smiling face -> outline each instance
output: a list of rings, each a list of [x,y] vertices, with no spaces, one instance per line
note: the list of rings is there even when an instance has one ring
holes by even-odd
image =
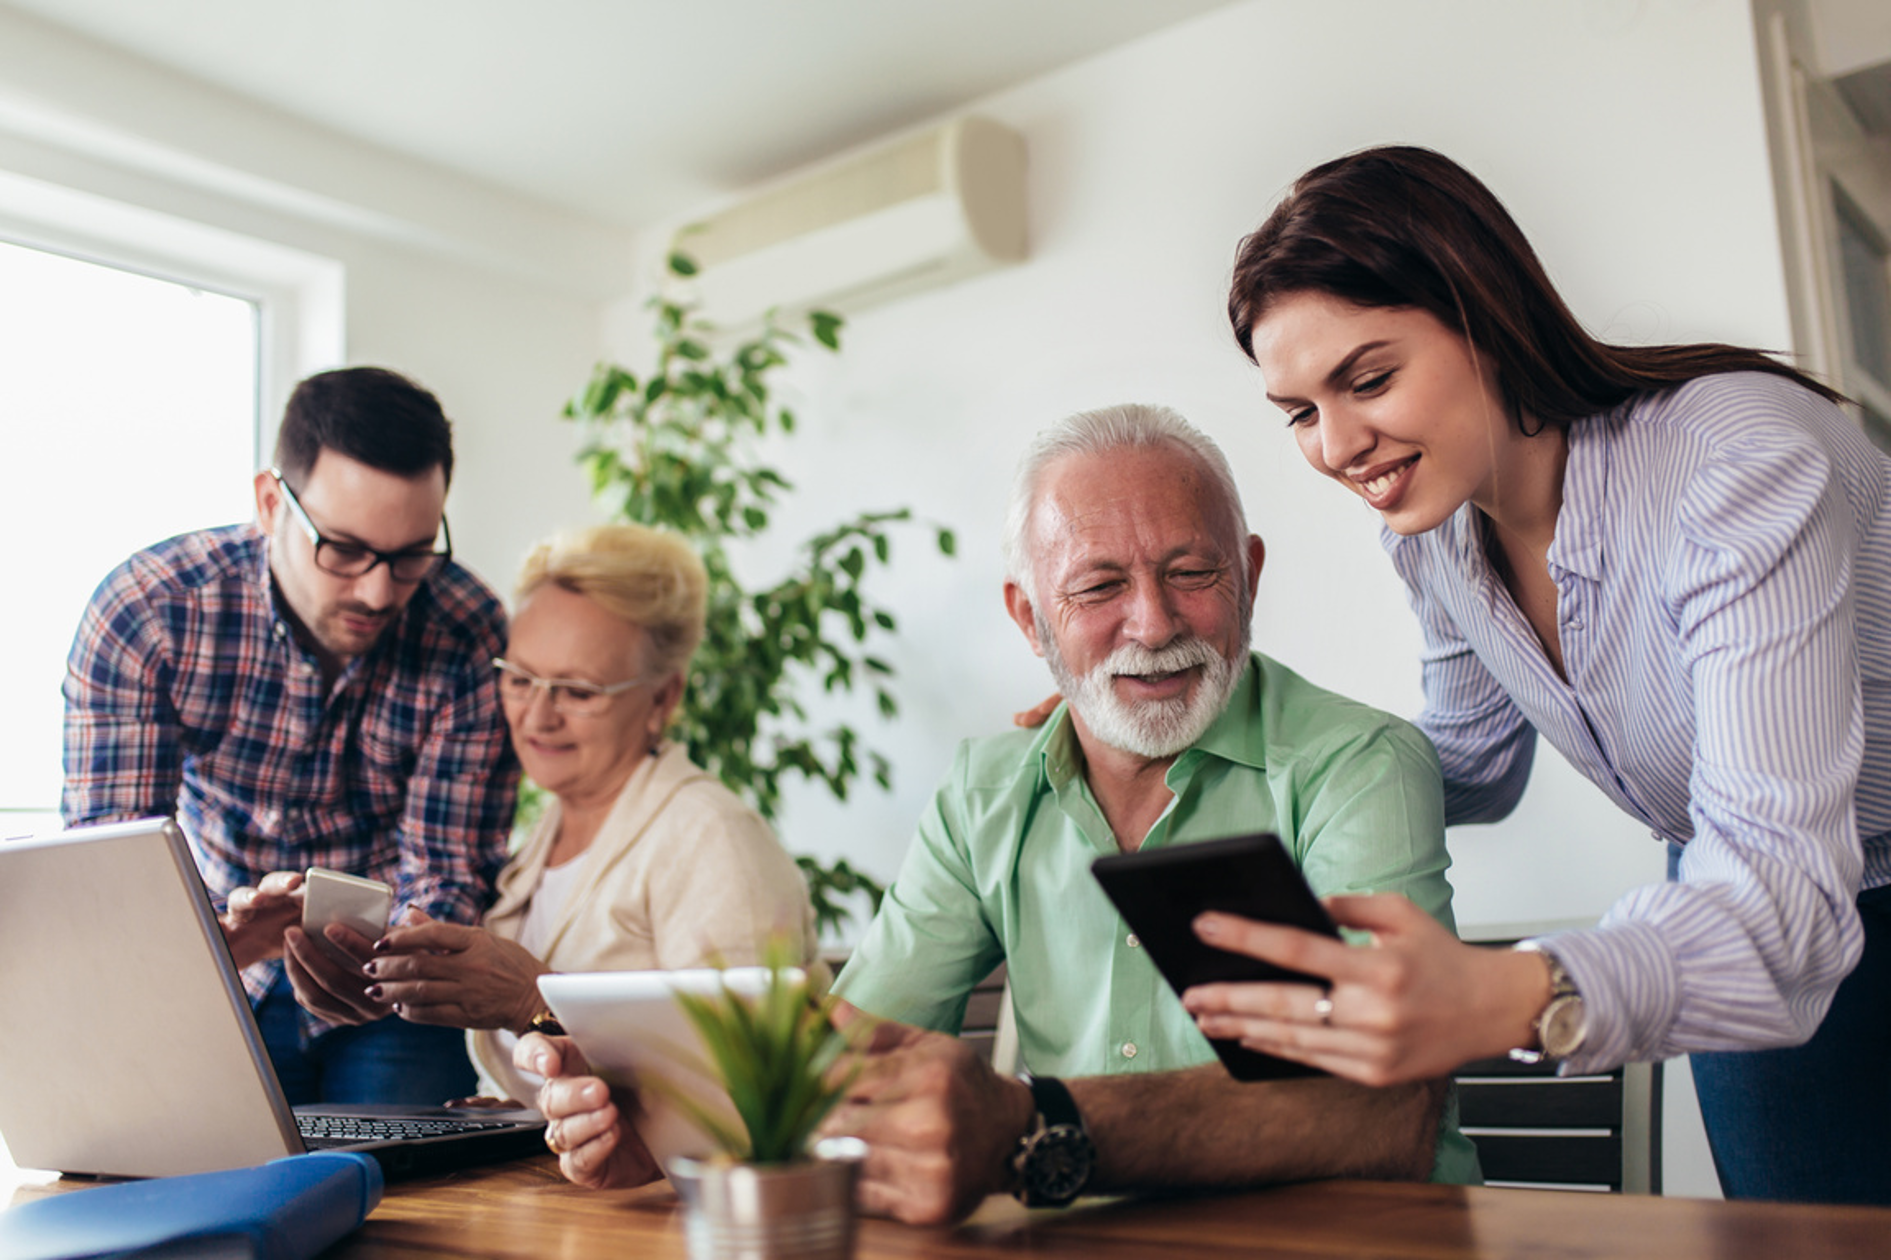
[[[270,535],[269,564],[276,587],[305,644],[332,669],[366,652],[398,617],[421,583],[396,580],[384,562],[359,577],[342,577],[317,567],[313,542],[293,514],[274,476],[266,471],[254,479],[258,518]],[[441,528],[446,492],[446,473],[437,465],[414,477],[401,476],[324,449],[295,493],[312,523],[326,539],[359,544],[388,553],[432,548]]]
[[[1346,486],[1376,510],[1394,532],[1407,536],[1436,528],[1468,501],[1497,517],[1506,485],[1524,483],[1504,475],[1530,441],[1508,417],[1491,374],[1475,357],[1469,343],[1425,310],[1358,306],[1320,292],[1300,292],[1278,299],[1254,325],[1252,351],[1265,379],[1268,398],[1285,412],[1304,456],[1314,468]]]
[[[1044,469],[1027,533],[1035,591],[1007,584],[1007,607],[1069,699],[1080,737],[1151,759],[1172,757],[1197,739],[1223,708],[1244,663],[1254,588],[1264,554],[1258,537],[1242,538],[1230,506],[1194,457],[1177,447],[1134,448],[1068,456]]]
[[[597,714],[583,715],[559,711],[544,688],[530,689],[523,700],[507,698],[504,713],[523,768],[534,782],[569,803],[603,803],[613,798],[639,762],[656,746],[682,691],[681,676],[657,672],[647,632],[609,612],[588,597],[548,583],[526,595],[511,621],[506,660],[541,678],[584,682],[605,686],[649,675],[648,683],[616,694]]]

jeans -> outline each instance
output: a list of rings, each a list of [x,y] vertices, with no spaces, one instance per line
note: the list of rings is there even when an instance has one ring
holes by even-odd
[[[394,1015],[363,1025],[337,1027],[303,1042],[300,1011],[286,976],[279,979],[255,1010],[261,1034],[290,1106],[312,1103],[388,1103],[434,1105],[475,1092],[476,1076],[466,1051],[465,1034],[458,1029],[412,1024]]]
[[[1828,1015],[1811,1040],[1802,1046],[1771,1050],[1693,1054],[1690,1059],[1702,1116],[1724,1195],[1731,1199],[1891,1205],[1891,946],[1891,886],[1863,892],[1857,902],[1865,930],[1865,950],[1857,967],[1840,985]],[[1670,872],[1674,872],[1678,847],[1671,847]]]

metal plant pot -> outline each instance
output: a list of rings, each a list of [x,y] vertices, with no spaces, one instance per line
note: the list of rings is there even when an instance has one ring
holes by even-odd
[[[726,1164],[677,1157],[670,1162],[669,1177],[684,1205],[688,1248],[692,1260],[850,1260],[854,1250],[854,1188],[867,1148],[858,1138],[829,1138],[815,1144],[811,1158],[795,1164],[775,1165]]]

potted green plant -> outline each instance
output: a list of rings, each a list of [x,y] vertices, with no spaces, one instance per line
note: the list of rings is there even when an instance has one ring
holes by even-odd
[[[724,980],[719,990],[708,994],[677,991],[675,998],[699,1036],[708,1057],[706,1074],[724,1084],[738,1118],[733,1124],[686,1093],[649,1081],[688,1114],[714,1142],[718,1154],[708,1159],[672,1158],[667,1172],[684,1204],[689,1251],[694,1260],[755,1260],[762,1257],[802,1260],[843,1260],[853,1254],[855,1181],[867,1148],[855,1138],[814,1139],[821,1122],[842,1095],[852,1074],[840,1062],[854,1040],[830,1022],[830,1001],[817,998],[804,971],[787,964],[788,948],[774,948],[761,986],[744,990]]]
[[[858,512],[803,541],[790,571],[769,583],[744,580],[729,549],[768,532],[779,497],[793,485],[758,452],[763,439],[793,434],[797,417],[776,393],[775,375],[804,341],[838,352],[842,319],[820,310],[786,322],[771,315],[752,337],[728,340],[701,316],[687,288],[698,267],[684,252],[670,252],[664,291],[653,299],[655,362],[641,374],[614,363],[603,363],[563,414],[585,430],[579,458],[606,513],[676,531],[692,541],[711,576],[708,624],[674,726],[693,758],[774,821],[783,783],[791,775],[818,783],[843,802],[862,772],[883,788],[890,785],[890,765],[863,742],[851,722],[813,730],[800,698],[810,686],[835,694],[869,688],[883,717],[897,715],[892,667],[872,646],[898,629],[895,614],[873,600],[864,578],[890,559],[895,530],[913,519],[907,507]],[[883,885],[855,867],[802,857],[823,935],[838,930],[862,895],[876,909]],[[934,544],[946,556],[957,550],[952,530],[933,527]]]

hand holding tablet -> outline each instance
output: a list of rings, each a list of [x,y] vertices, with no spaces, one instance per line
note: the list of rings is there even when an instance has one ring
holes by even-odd
[[[727,969],[546,974],[538,978],[539,989],[559,1023],[576,1044],[592,1072],[614,1087],[636,1089],[639,1111],[633,1122],[639,1139],[666,1172],[676,1156],[703,1159],[714,1154],[717,1146],[674,1099],[678,1093],[726,1123],[739,1124],[735,1108],[712,1066],[713,1059],[675,997],[677,991],[709,996],[726,989],[751,998],[766,992],[773,972],[764,966]],[[801,972],[789,968],[784,974],[792,983],[801,980]],[[654,1077],[663,1088],[638,1088]]]
[[[1191,925],[1205,911],[1220,911],[1256,920],[1278,923],[1338,938],[1337,928],[1276,835],[1257,834],[1098,857],[1092,871],[1178,997],[1194,985],[1224,981],[1299,981],[1323,988],[1322,979],[1283,969],[1258,959],[1214,948],[1198,938]],[[1236,1080],[1258,1080],[1320,1073],[1318,1069],[1244,1048],[1236,1040],[1210,1039],[1214,1051]]]

